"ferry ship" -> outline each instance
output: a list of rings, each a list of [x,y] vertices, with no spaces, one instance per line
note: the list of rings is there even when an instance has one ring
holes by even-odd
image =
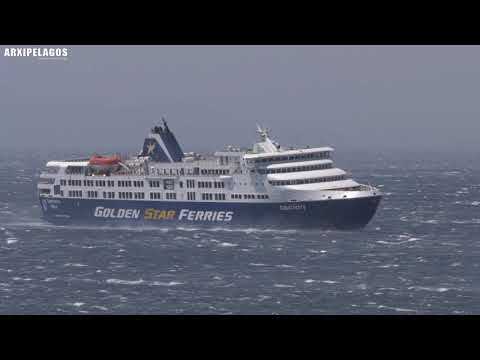
[[[230,146],[211,155],[184,152],[163,118],[163,125],[155,126],[145,138],[141,152],[137,155],[123,158],[119,155],[109,156],[93,155],[87,158],[56,161],[48,161],[45,169],[41,172],[37,188],[44,219],[50,222],[63,224],[77,222],[104,224],[177,225],[188,225],[266,227],[336,229],[359,229],[365,227],[375,214],[382,196],[377,188],[356,182],[345,171],[334,166],[331,156],[334,148],[326,147],[284,148],[270,137],[268,131],[257,125],[257,129],[260,139],[251,149],[243,150]]]

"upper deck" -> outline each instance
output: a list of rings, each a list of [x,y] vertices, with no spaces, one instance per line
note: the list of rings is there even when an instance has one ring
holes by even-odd
[[[287,150],[274,152],[262,153],[255,154],[253,153],[248,153],[244,155],[244,158],[248,160],[253,160],[257,162],[260,160],[260,162],[265,162],[264,159],[280,160],[280,158],[285,158],[281,160],[296,160],[312,158],[310,155],[321,153],[329,153],[335,150],[330,147],[318,147],[316,148],[308,148]]]

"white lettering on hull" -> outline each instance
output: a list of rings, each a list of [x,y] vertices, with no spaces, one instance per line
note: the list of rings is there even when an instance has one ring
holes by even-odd
[[[119,209],[99,207],[95,208],[94,216],[97,217],[109,218],[120,219],[138,219],[140,215],[140,210],[138,209]]]
[[[234,212],[232,211],[197,211],[186,209],[182,209],[178,216],[178,220],[185,219],[189,221],[193,221],[228,222],[232,220]],[[121,219],[138,219],[141,211],[140,209],[117,209],[113,208],[95,207],[94,217],[104,218]],[[175,211],[168,211],[168,215],[166,211],[155,211],[155,209],[147,209],[145,213],[145,219],[166,219],[175,220]]]
[[[234,212],[230,211],[226,212],[222,211],[197,211],[186,209],[181,209],[178,219],[179,220],[185,219],[189,221],[217,221],[228,222],[232,220]]]

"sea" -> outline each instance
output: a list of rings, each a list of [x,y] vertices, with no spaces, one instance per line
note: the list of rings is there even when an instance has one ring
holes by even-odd
[[[59,226],[43,221],[35,190],[38,176],[46,160],[83,155],[79,152],[4,149],[0,153],[0,314],[263,314],[267,315],[314,314],[389,314],[413,315],[428,314],[480,314],[480,165],[478,153],[382,151],[338,151],[334,153],[337,166],[346,170],[358,181],[380,187],[384,197],[373,220],[362,230],[353,231],[285,229],[229,228]]]

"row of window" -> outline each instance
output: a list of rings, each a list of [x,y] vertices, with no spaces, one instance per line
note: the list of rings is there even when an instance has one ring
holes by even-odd
[[[132,199],[133,197],[133,193],[131,192],[118,192],[118,195],[119,199]]]
[[[227,175],[229,174],[229,170],[227,169],[202,169],[200,171],[202,175]]]
[[[74,191],[68,191],[69,197],[82,197],[82,191],[77,190],[72,190]]]
[[[332,164],[319,164],[317,165],[304,166],[294,167],[283,168],[271,169],[258,169],[257,172],[261,174],[283,173],[306,171],[319,170],[332,168]]]
[[[87,191],[87,197],[90,198],[98,198],[98,192],[96,191]]]
[[[277,161],[285,161],[298,160],[317,159],[321,159],[328,158],[329,154],[328,150],[323,152],[313,153],[288,156],[281,156],[271,157],[265,158],[255,159],[255,164],[262,163],[267,163]]]
[[[94,187],[92,186],[102,187],[109,186],[113,187],[114,185],[114,181],[97,180],[83,180],[83,186],[87,186]],[[82,181],[80,180],[62,180],[64,179],[60,180],[60,185],[66,186],[67,184],[70,186],[82,186]]]
[[[60,180],[61,185],[66,185],[68,184],[70,186],[81,186],[81,180]]]
[[[80,166],[69,166],[65,169],[65,173],[68,174],[79,174],[83,173],[84,167]]]
[[[327,182],[343,180],[345,179],[345,178],[344,174],[340,176],[335,176],[318,178],[302,179],[293,180],[277,181],[269,181],[270,184],[274,186],[288,185],[292,185],[307,184],[312,183]]]
[[[150,195],[150,199],[161,199],[162,197],[161,198],[161,193],[155,192],[151,192]]]
[[[118,194],[120,199],[135,199],[140,200],[145,198],[145,194],[142,192],[119,192]]]
[[[145,198],[145,193],[141,192],[118,192],[118,199],[135,199],[140,200]],[[231,199],[267,199],[269,198],[267,194],[231,194]],[[226,200],[225,194],[221,193],[202,193],[202,200]],[[82,191],[74,190],[68,192],[68,197],[82,197]],[[103,192],[102,194],[104,199],[115,199],[115,192]],[[162,193],[158,192],[152,192],[149,199],[156,200],[162,199]],[[98,191],[87,191],[87,198],[98,198]],[[166,200],[176,200],[176,193],[166,192]],[[196,196],[195,192],[187,192],[187,200],[196,200]],[[63,197],[63,190],[62,195]]]
[[[192,169],[187,169],[187,174],[190,175],[198,175],[200,171],[201,175],[228,175],[230,170],[226,169],[205,169],[199,170],[199,168],[194,168],[192,173]],[[151,174],[160,176],[161,175],[185,175],[185,169],[163,169],[151,168]]]
[[[83,180],[83,186],[89,186],[106,187],[104,186],[113,187],[114,185],[114,181],[106,180]],[[198,188],[225,188],[224,182],[213,181],[198,181]],[[144,181],[119,180],[118,183],[118,187],[139,187],[144,187]],[[60,185],[78,186],[82,186],[81,180],[60,180]],[[163,179],[163,188],[166,190],[174,190],[174,179]],[[150,188],[162,188],[162,181],[156,180],[154,181],[148,181]],[[187,188],[195,188],[195,180],[187,180]],[[183,183],[181,180],[179,183],[180,188],[183,188]]]
[[[255,199],[255,195],[251,194],[243,194],[243,199]],[[257,194],[256,197],[258,199],[267,199],[270,197],[266,194]],[[242,199],[242,194],[231,194],[231,199]]]
[[[176,200],[176,193],[168,193],[167,191],[166,195],[166,199],[169,200]]]
[[[162,185],[159,185],[162,183],[159,181],[149,181],[149,183],[150,187],[155,188],[155,187],[158,188]]]
[[[150,199],[155,200],[163,199],[162,198],[162,193],[156,192],[152,193],[150,193]],[[165,198],[168,200],[176,200],[176,193],[168,192],[166,193],[165,194]]]
[[[115,192],[103,192],[103,198],[114,199],[115,197]]]
[[[144,199],[145,197],[145,193],[143,192],[134,192],[134,199]]]
[[[225,188],[225,186],[224,182],[220,182],[214,181],[215,182],[209,181],[199,181],[197,182],[198,188],[212,188],[212,184],[213,186],[213,188]]]
[[[202,200],[226,200],[225,194],[221,193],[213,193],[215,194],[209,193],[202,193]]]

